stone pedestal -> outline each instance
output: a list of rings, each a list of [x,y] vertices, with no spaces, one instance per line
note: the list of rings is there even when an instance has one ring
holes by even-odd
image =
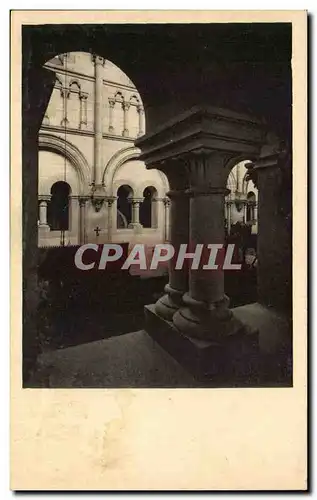
[[[245,385],[256,386],[259,382],[259,375],[258,330],[242,328],[233,335],[219,341],[211,340],[206,341],[190,337],[179,330],[170,322],[161,317],[156,311],[156,306],[152,304],[145,307],[145,329],[156,342],[171,355],[189,372],[204,385],[211,380],[230,387]]]

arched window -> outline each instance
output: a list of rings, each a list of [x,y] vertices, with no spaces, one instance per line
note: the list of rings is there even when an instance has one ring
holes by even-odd
[[[140,207],[140,222],[144,228],[153,228],[157,227],[157,203],[155,200],[157,196],[157,192],[156,188],[152,186],[149,186],[144,189],[143,194],[144,199]]]
[[[69,197],[71,189],[68,183],[63,181],[59,181],[54,183],[51,189],[51,200],[48,205],[47,214],[47,220],[51,230],[69,230]]]
[[[133,196],[133,191],[131,187],[127,185],[123,185],[118,188],[117,193],[117,228],[128,227],[132,220],[132,208],[130,200]]]
[[[256,198],[254,193],[253,192],[249,192],[247,195],[247,203],[246,218],[246,222],[253,222],[255,218],[255,212],[254,208],[256,203]]]

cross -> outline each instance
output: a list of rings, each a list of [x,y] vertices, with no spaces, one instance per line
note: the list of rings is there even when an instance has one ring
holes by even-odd
[[[101,232],[101,227],[100,229],[98,225],[94,230],[95,234],[96,232],[96,237],[98,237],[100,232]]]

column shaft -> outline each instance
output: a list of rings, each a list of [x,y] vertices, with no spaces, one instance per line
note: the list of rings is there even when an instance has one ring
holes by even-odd
[[[107,226],[108,240],[109,244],[112,240],[112,228],[113,214],[113,210],[114,202],[116,199],[116,197],[108,197],[107,200]]]
[[[79,218],[80,227],[79,238],[79,242],[81,245],[86,243],[86,226],[85,222],[86,214],[86,198],[79,198],[79,207],[80,211]]]
[[[114,133],[113,118],[114,108],[115,104],[115,100],[109,98],[109,125],[108,129],[109,133]]]
[[[168,198],[164,198],[163,202],[164,204],[164,240],[165,242],[169,242],[170,238],[170,201]]]
[[[139,215],[140,206],[143,200],[143,198],[135,198],[130,200],[132,208],[131,212],[131,223],[127,226],[130,228],[138,228],[142,229],[142,226],[140,222]]]
[[[132,204],[132,223],[139,223],[139,214],[140,202],[133,201]]]
[[[138,111],[139,122],[139,126],[138,137],[142,136],[144,133],[144,111],[143,106],[139,105],[137,109]]]
[[[181,244],[188,243],[189,235],[189,198],[186,189],[188,186],[186,172],[184,172],[184,164],[180,161],[178,167],[171,171],[161,170],[167,174],[171,189],[167,195],[170,199],[170,208],[169,212],[170,226],[170,230],[169,241],[172,245],[175,251],[175,256],[177,256]],[[169,260],[169,282],[164,289],[166,293],[155,305],[156,314],[171,322],[176,311],[183,305],[182,298],[184,294],[188,289],[188,271],[184,265],[181,270],[175,269],[176,259]],[[171,166],[174,164],[172,160]]]
[[[192,268],[192,259],[189,263],[189,292],[183,296],[184,306],[173,315],[173,323],[181,331],[189,336],[204,339],[215,339],[225,335],[234,333],[242,325],[234,320],[231,312],[228,307],[229,301],[224,292],[224,275],[220,258],[216,263],[219,269],[207,270],[202,267],[207,264],[209,256],[208,244],[219,244],[224,245],[225,241],[224,222],[224,211],[225,197],[228,191],[225,187],[226,179],[224,164],[226,156],[214,153],[209,155],[195,156],[189,160],[188,166],[190,174],[190,233],[189,238],[191,246],[189,252],[194,252],[199,244],[203,244],[202,258],[197,270]]]
[[[47,201],[42,200],[41,202],[40,200],[39,213],[39,224],[42,225],[47,225]]]
[[[208,244],[224,244],[224,200],[225,190],[223,189],[217,192],[216,188],[214,193],[207,195],[193,195],[190,200],[190,240],[194,251],[197,244],[203,244],[205,250]],[[224,281],[223,270],[207,271],[201,268],[197,270],[190,269],[189,274],[189,293],[192,298],[198,301],[204,301],[210,303],[218,302],[224,298]]]
[[[102,137],[103,139],[102,130],[102,102],[103,80],[103,73],[102,69],[104,64],[104,59],[98,56],[94,56],[95,68],[95,115],[94,120],[95,124],[94,133],[94,180],[95,185],[101,184],[102,172]]]
[[[129,135],[128,115],[128,112],[130,107],[130,103],[126,102],[124,102],[122,103],[123,111],[123,119],[124,123],[123,126],[123,130],[122,135],[126,137],[130,136]]]

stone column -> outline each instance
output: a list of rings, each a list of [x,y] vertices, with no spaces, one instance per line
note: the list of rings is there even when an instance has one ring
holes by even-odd
[[[80,119],[79,128],[81,129],[85,129],[87,126],[87,101],[88,95],[85,93],[80,92],[79,96],[80,102]]]
[[[79,244],[82,245],[86,243],[86,206],[87,198],[85,197],[79,197],[78,201],[79,203],[79,211],[80,209],[79,218],[79,223],[80,227],[79,236]]]
[[[48,229],[49,231],[49,227],[47,221],[47,204],[51,197],[49,196],[40,196],[39,198],[40,202],[39,207],[39,226],[43,229]]]
[[[61,96],[63,100],[63,117],[61,121],[61,125],[65,127],[66,127],[69,121],[67,115],[67,100],[69,99],[70,93],[69,89],[67,88],[61,88],[60,93],[61,91]]]
[[[188,165],[190,180],[190,232],[189,237],[192,247],[189,252],[195,252],[197,244],[204,244],[202,255],[206,257],[197,270],[192,269],[190,260],[189,273],[189,292],[183,296],[184,307],[177,311],[173,318],[174,325],[181,331],[189,336],[204,339],[216,339],[232,333],[241,326],[239,322],[235,321],[229,307],[229,301],[224,292],[224,276],[221,267],[217,270],[203,270],[203,264],[208,264],[207,244],[224,244],[224,210],[225,196],[229,193],[226,188],[225,163],[228,155],[215,152],[205,154],[194,154],[189,158]]]
[[[23,364],[23,387],[27,386],[28,381],[36,363],[36,357],[40,350],[38,331],[40,327],[38,320],[39,291],[38,282],[38,196],[38,135],[55,83],[56,77],[54,73],[44,68],[30,68],[23,65],[22,75],[22,200],[17,199],[12,200],[11,211],[13,221],[20,221],[21,213],[21,201],[22,203],[22,245],[23,251],[22,255],[23,261],[23,344],[22,348]],[[25,52],[30,54],[32,49],[26,40],[24,48]],[[19,258],[12,246],[12,259]]]
[[[188,243],[189,233],[189,197],[187,191],[188,186],[186,174],[184,171],[184,165],[182,162],[170,161],[171,170],[160,168],[167,176],[171,190],[167,194],[170,200],[170,242],[173,246],[176,255],[177,255],[181,244]],[[176,261],[174,259],[169,261],[169,283],[164,287],[165,295],[156,302],[155,306],[155,310],[157,314],[168,321],[172,321],[173,316],[178,309],[183,305],[182,298],[184,294],[188,289],[188,274],[186,266],[178,270],[175,267]]]
[[[109,196],[106,201],[107,201],[107,205],[108,211],[107,209],[108,221],[107,226],[108,242],[110,243],[112,240],[112,229],[113,223],[112,225],[113,217],[113,207],[114,201],[118,198]]]
[[[253,207],[253,218],[256,224],[258,223],[258,205],[256,201]]]
[[[138,105],[137,109],[138,113],[139,121],[139,126],[138,137],[142,136],[144,133],[144,109],[142,105]]]
[[[281,147],[277,141],[262,148],[259,160],[255,162],[255,182],[258,189],[258,225],[257,248],[258,263],[257,270],[258,302],[269,307],[273,307],[277,310],[289,312],[292,306],[292,179],[291,158]]]
[[[102,162],[102,140],[103,136],[102,125],[102,102],[103,80],[103,67],[105,62],[104,58],[96,55],[94,55],[93,58],[95,66],[95,111],[94,122],[95,126],[94,131],[94,182],[96,186],[101,185],[103,163]]]
[[[166,198],[163,198],[164,210],[164,240],[165,242],[169,242],[170,240],[170,200],[168,197],[164,197]]]
[[[247,214],[248,202],[245,202],[243,208],[243,222],[246,223],[247,221]]]
[[[124,122],[122,135],[125,137],[128,137],[129,135],[128,122],[128,112],[130,107],[130,103],[126,102],[124,102],[122,103],[123,113],[124,113],[123,118]]]
[[[102,142],[103,138],[102,121],[102,103],[103,81],[103,72],[102,70],[105,62],[104,58],[93,54],[93,59],[95,66],[95,99],[94,103],[95,107],[94,122],[94,162],[93,177],[91,197],[92,204],[96,212],[99,212],[102,206],[106,196],[105,188],[102,183],[103,165],[103,146]]]
[[[143,198],[132,198],[128,201],[130,201],[132,208],[132,212],[131,223],[127,226],[130,228],[142,229],[143,226],[141,224],[139,218],[139,212],[140,206],[143,201]]]
[[[109,105],[109,123],[108,132],[112,134],[114,133],[113,118],[115,102],[115,100],[114,98],[110,98],[108,99]]]

